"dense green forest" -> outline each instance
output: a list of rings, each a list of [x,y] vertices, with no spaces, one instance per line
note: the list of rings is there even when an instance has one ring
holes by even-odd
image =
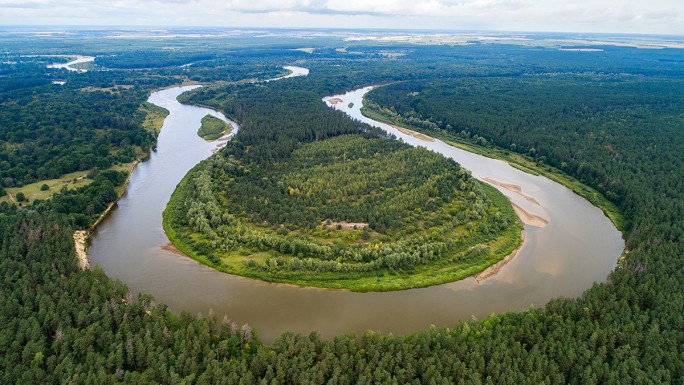
[[[330,340],[286,333],[265,347],[249,327],[184,314],[177,316],[147,296],[135,294],[97,269],[82,271],[77,268],[72,236],[74,215],[57,212],[46,204],[27,207],[0,203],[0,383],[105,383],[366,384],[370,383],[455,384],[533,383],[578,384],[678,384],[684,380],[684,266],[682,172],[682,58],[681,50],[643,50],[607,46],[604,52],[586,53],[498,44],[455,47],[442,46],[394,45],[349,47],[349,42],[334,43],[363,55],[320,49],[305,59],[312,72],[308,79],[296,79],[302,86],[291,95],[319,101],[323,95],[377,82],[411,80],[378,89],[371,98],[382,107],[434,124],[457,135],[484,138],[488,144],[527,154],[538,161],[551,164],[599,189],[619,205],[626,219],[625,238],[630,251],[605,284],[597,284],[578,299],[558,298],[542,308],[490,316],[480,321],[455,322],[452,328],[433,328],[405,336],[382,335],[370,331],[360,336],[340,336]],[[1,114],[9,117],[17,100],[45,101],[36,95],[53,86],[40,65],[3,65]],[[182,81],[174,75],[167,79],[143,70],[135,72],[94,71],[83,74],[59,73],[76,87],[131,84],[117,79],[140,78],[149,89]],[[81,42],[22,37],[3,43],[7,50],[23,53],[27,46],[46,53],[88,48],[112,53],[111,40],[88,36]],[[296,129],[292,118],[275,127],[258,124],[258,117],[247,113],[256,120],[253,131],[239,139],[246,142],[271,130],[274,139],[283,140],[283,148],[265,149],[253,156],[276,158],[281,151],[293,152],[295,142],[277,134],[282,129]],[[241,85],[225,110],[235,117],[242,116],[241,93],[258,92]],[[318,127],[346,126],[343,117],[332,115]],[[223,100],[218,91],[207,89],[197,100]],[[405,55],[391,59],[372,53],[391,48]],[[260,86],[286,92],[294,80]],[[28,155],[24,169],[44,166]],[[3,135],[11,135],[14,120],[2,127]],[[128,49],[144,51],[149,46],[129,44]],[[39,129],[31,140],[47,140]],[[333,44],[306,40],[306,46]],[[119,178],[104,174],[111,185]],[[2,61],[17,61],[2,52]],[[62,145],[70,145],[71,136],[64,136]],[[77,190],[74,196],[87,201]]]
[[[0,94],[0,195],[6,196],[1,205],[8,209],[13,203],[68,215],[76,227],[88,227],[117,198],[131,165],[150,151],[155,142],[156,132],[144,124],[149,112],[143,104],[150,89],[176,83],[177,79],[156,77],[148,74],[126,74],[109,71],[80,73],[74,73],[63,70],[53,70],[46,73],[45,64],[65,58],[12,56],[11,61],[1,67],[0,78],[5,86]],[[39,199],[32,199],[27,191],[36,190],[38,185],[44,191]],[[56,185],[52,190],[45,182]],[[15,191],[15,197],[4,189]],[[82,171],[79,177],[74,176],[76,171]],[[65,84],[53,84],[57,79]]]
[[[81,88],[74,81],[63,85],[50,84],[37,87],[23,88],[0,93],[0,101],[4,108],[0,109],[0,138],[3,148],[0,154],[0,181],[4,187],[20,186],[40,180],[57,178],[61,175],[75,171],[95,168],[106,169],[117,163],[129,163],[136,158],[136,149],[148,152],[154,142],[154,135],[140,126],[145,114],[140,109],[140,104],[146,97],[145,90],[138,88],[119,88],[103,90]]]
[[[369,96],[378,111],[397,116],[403,121],[423,131],[438,135],[450,134],[485,145],[489,143],[527,155],[539,164],[548,164],[576,177],[599,191],[618,205],[623,212],[638,212],[640,221],[650,216],[661,238],[677,242],[684,237],[684,227],[675,220],[684,216],[684,202],[680,201],[663,211],[657,207],[669,197],[677,198],[683,182],[677,173],[684,168],[679,149],[684,147],[681,112],[684,106],[681,94],[684,84],[682,78],[648,77],[624,74],[596,75],[554,74],[480,79],[445,79],[423,82],[403,82],[375,89]],[[661,177],[645,170],[661,169],[667,177]],[[639,228],[637,234],[646,230],[632,221],[629,225]],[[658,186],[649,190],[644,186]]]

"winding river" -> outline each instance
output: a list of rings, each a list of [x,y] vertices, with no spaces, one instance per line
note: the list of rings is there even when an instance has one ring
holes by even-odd
[[[46,66],[49,68],[53,68],[58,69],[62,68],[71,71],[82,73],[88,71],[85,69],[83,69],[72,67],[73,65],[82,63],[93,62],[96,58],[91,56],[71,55],[64,55],[70,58],[75,56],[75,59],[66,63],[54,63]],[[58,56],[65,56],[63,55],[55,55]]]
[[[363,117],[360,112],[363,95],[369,91],[369,87],[324,99],[328,104],[352,117],[383,128],[410,144],[423,146],[453,158],[479,178],[493,184],[509,197],[529,219],[524,231],[525,241],[518,254],[489,277],[482,279],[470,278],[456,282],[426,288],[384,293],[359,293],[267,283],[218,272],[172,250],[162,229],[161,214],[176,185],[195,164],[211,155],[217,143],[207,143],[196,135],[202,117],[209,114],[228,120],[219,113],[205,108],[183,105],[175,101],[178,95],[197,86],[171,88],[153,93],[148,101],[170,110],[159,137],[156,151],[133,171],[127,191],[90,239],[89,257],[92,264],[100,265],[109,276],[123,280],[132,290],[149,293],[175,311],[185,310],[195,314],[216,314],[219,320],[225,317],[239,324],[248,323],[256,328],[263,341],[268,342],[285,331],[308,333],[315,330],[325,337],[371,329],[386,333],[406,333],[427,328],[431,325],[450,326],[460,319],[485,316],[491,313],[542,306],[556,296],[578,296],[595,282],[603,282],[615,266],[624,246],[621,235],[601,211],[566,188],[543,177],[526,174],[502,162],[459,150],[440,141],[404,133],[390,126]],[[290,68],[295,76],[305,69]]]

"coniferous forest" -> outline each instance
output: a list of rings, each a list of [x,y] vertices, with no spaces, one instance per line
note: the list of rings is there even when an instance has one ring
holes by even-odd
[[[324,36],[305,40],[317,48],[311,53],[297,51],[303,44],[295,37],[252,41],[246,37],[207,37],[201,46],[194,37],[164,41],[103,39],[94,32],[56,39],[0,33],[0,182],[5,190],[23,188],[75,172],[85,172],[81,187],[46,190],[44,199],[5,199],[0,204],[0,383],[339,384],[676,384],[684,382],[684,169],[680,155],[684,150],[684,52],[679,49],[648,50],[611,46],[590,52],[561,51],[555,47],[509,44],[436,45],[365,41],[351,42]],[[220,199],[221,215],[206,214],[205,220],[229,223],[237,212],[275,237],[288,237],[290,232],[335,233],[338,216],[369,224],[367,228],[343,230],[355,239],[410,236],[424,230],[424,225],[397,226],[413,215],[385,201],[379,214],[334,203],[348,198],[357,203],[373,197],[372,189],[389,187],[362,181],[350,192],[329,187],[341,175],[338,149],[356,162],[368,152],[414,168],[415,158],[432,165],[404,181],[407,186],[426,186],[425,195],[417,188],[394,192],[407,201],[411,191],[420,197],[422,211],[450,207],[442,191],[467,192],[481,218],[471,217],[472,226],[497,227],[496,213],[487,196],[458,165],[406,147],[325,107],[321,97],[370,84],[385,84],[368,95],[374,111],[434,136],[464,141],[485,151],[499,149],[523,155],[540,167],[552,167],[580,180],[616,205],[624,217],[623,233],[628,250],[605,282],[596,284],[578,298],[557,298],[540,308],[492,315],[481,320],[454,321],[452,327],[427,329],[406,335],[385,335],[373,331],[324,339],[316,331],[306,336],[287,332],[265,345],[250,325],[236,325],[229,320],[174,312],[145,293],[136,293],[95,266],[88,270],[78,268],[72,231],[89,227],[122,190],[130,165],[153,149],[160,115],[144,103],[151,91],[195,80],[214,84],[180,97],[182,102],[208,105],[221,110],[242,124],[236,141],[193,170],[196,186],[208,190],[207,199]],[[98,57],[87,73],[45,69],[45,65],[65,58],[42,56],[75,53]],[[302,65],[312,70],[308,77],[256,84],[245,80],[270,78],[282,74],[282,65]],[[265,194],[281,194],[287,205],[261,205],[246,199],[257,186]],[[327,201],[325,214],[290,209],[317,199]],[[278,106],[289,103],[300,105],[287,116]],[[369,161],[378,173],[396,172]],[[303,167],[314,167],[316,173],[302,174]],[[263,181],[277,176],[284,185]],[[226,197],[226,187],[241,194]],[[281,263],[273,257],[273,270]]]

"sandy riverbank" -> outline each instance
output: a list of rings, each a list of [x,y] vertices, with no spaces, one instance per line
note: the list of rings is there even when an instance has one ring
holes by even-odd
[[[472,276],[478,284],[479,283],[488,278],[497,274],[500,270],[502,268],[514,258],[515,258],[523,246],[525,242],[524,233],[520,236],[522,237],[520,245],[512,252],[502,260],[490,266],[484,270],[476,274]]]
[[[536,227],[545,227],[549,224],[547,220],[537,215],[528,212],[513,202],[512,205],[516,213],[523,224]]]
[[[489,178],[484,177],[483,180],[491,184],[502,187],[519,195],[528,201],[536,205],[540,206],[540,204],[535,198],[528,195],[522,193],[522,188],[516,184],[506,183]]]
[[[521,222],[526,225],[537,227],[544,227],[548,225],[548,221],[542,217],[535,214],[530,213],[515,203],[511,202],[514,209]],[[522,188],[517,185],[503,182],[488,178],[483,178],[483,180],[491,184],[502,187],[521,196],[526,200],[538,206],[542,206],[535,198],[522,193]]]
[[[410,135],[420,140],[428,142],[433,142],[436,140],[435,139],[429,136],[409,129],[393,125],[392,126],[392,127],[407,135]]]
[[[171,243],[166,244],[168,245],[162,246],[162,250],[164,250],[180,256],[187,257],[189,257],[188,256]]]
[[[75,245],[76,256],[77,256],[79,267],[84,270],[89,268],[89,263],[86,250],[87,248],[87,231],[83,230],[79,230],[74,232],[73,236]]]

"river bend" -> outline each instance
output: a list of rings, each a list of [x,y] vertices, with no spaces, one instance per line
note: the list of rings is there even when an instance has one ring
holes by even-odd
[[[159,136],[156,152],[134,169],[126,192],[108,217],[97,228],[90,240],[89,256],[91,263],[101,266],[110,277],[123,280],[132,290],[149,293],[175,311],[185,310],[195,314],[215,313],[220,320],[225,316],[239,324],[248,323],[256,328],[265,343],[286,331],[306,333],[316,330],[326,337],[371,329],[386,333],[406,333],[424,329],[431,325],[450,326],[458,320],[485,316],[491,313],[540,307],[556,296],[578,296],[595,282],[604,282],[625,247],[621,235],[601,211],[566,188],[543,177],[526,174],[502,162],[459,150],[438,140],[426,141],[401,132],[391,126],[364,118],[360,112],[363,95],[369,91],[369,87],[324,99],[328,104],[352,117],[390,131],[409,144],[424,146],[454,159],[472,172],[475,177],[489,180],[525,212],[546,222],[544,226],[524,226],[525,241],[517,256],[501,267],[497,273],[481,281],[471,278],[432,287],[393,292],[360,293],[268,283],[218,272],[168,248],[169,241],[162,229],[162,212],[177,184],[194,165],[211,155],[217,143],[207,143],[196,135],[202,117],[209,114],[228,121],[222,114],[205,108],[183,105],[175,100],[178,95],[197,86],[171,88],[153,93],[149,101],[170,111]],[[295,68],[293,73],[304,74],[304,70]],[[340,100],[333,106],[330,100],[335,98]]]

